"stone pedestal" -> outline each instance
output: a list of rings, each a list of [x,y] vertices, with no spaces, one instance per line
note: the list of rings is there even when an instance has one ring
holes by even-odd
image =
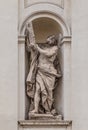
[[[48,114],[37,114],[29,113],[29,119],[32,120],[32,119],[35,120],[62,120],[62,115],[52,116],[54,115]]]

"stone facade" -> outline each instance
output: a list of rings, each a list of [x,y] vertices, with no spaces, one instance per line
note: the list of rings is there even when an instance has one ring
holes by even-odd
[[[3,130],[29,130],[29,129],[33,130],[42,129],[42,130],[46,129],[73,130],[87,130],[88,126],[88,109],[87,100],[88,96],[87,92],[88,88],[88,68],[87,70],[88,62],[87,58],[88,38],[88,31],[87,27],[88,19],[87,7],[88,3],[87,0],[58,0],[60,1],[54,0],[50,1],[50,0],[46,1],[40,0],[36,2],[35,0],[31,1],[27,0],[21,0],[17,1],[12,0],[7,2],[5,1],[1,1],[0,8],[0,37],[1,41],[0,48],[0,60],[1,58],[0,67],[0,129]],[[25,38],[24,34],[26,23],[30,22],[31,20],[35,29],[36,37],[38,43],[41,39],[41,42],[45,40],[46,36],[51,33],[61,33],[63,37],[61,41],[61,48],[59,56],[63,76],[59,83],[57,92],[59,96],[56,97],[56,108],[60,111],[63,116],[63,120],[59,121],[54,120],[46,122],[41,122],[33,120],[33,122],[25,120],[28,118],[26,117],[28,110],[28,99],[25,93],[25,80],[28,73],[28,66],[27,53],[25,49]],[[44,31],[44,27],[46,30],[46,26],[48,28],[48,32]],[[41,29],[37,28],[38,25],[41,25]],[[40,38],[41,32],[44,37]]]

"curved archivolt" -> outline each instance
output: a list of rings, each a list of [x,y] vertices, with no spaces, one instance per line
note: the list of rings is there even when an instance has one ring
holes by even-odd
[[[38,20],[42,21],[44,23],[43,21],[45,20],[45,21],[49,20],[49,22],[52,21],[50,22],[55,24],[56,22],[56,25],[61,33],[62,33],[63,36],[70,36],[70,31],[69,27],[65,21],[62,17],[55,13],[51,12],[41,11],[43,12],[38,12],[31,14],[25,18],[20,27],[19,31],[19,35],[24,35],[24,32],[26,24],[32,21],[32,22],[37,21],[38,23]]]

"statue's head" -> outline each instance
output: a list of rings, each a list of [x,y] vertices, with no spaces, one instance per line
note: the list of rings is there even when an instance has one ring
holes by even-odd
[[[58,41],[55,35],[51,35],[47,37],[47,43],[50,45],[57,45],[58,43]]]

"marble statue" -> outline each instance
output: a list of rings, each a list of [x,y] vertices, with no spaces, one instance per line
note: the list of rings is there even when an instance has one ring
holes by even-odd
[[[30,53],[31,53],[31,60],[30,67],[26,82],[27,84],[27,95],[30,97],[31,101],[29,112],[31,113],[52,114],[54,115],[56,113],[55,109],[53,105],[54,102],[53,91],[55,88],[55,84],[57,78],[58,80],[61,76],[61,71],[58,72],[55,66],[56,61],[57,63],[56,57],[57,59],[58,46],[58,42],[55,36],[55,35],[48,36],[46,42],[47,43],[42,43],[41,46],[35,42],[35,38],[32,25],[31,23],[28,23],[25,32],[25,38],[26,44]]]

